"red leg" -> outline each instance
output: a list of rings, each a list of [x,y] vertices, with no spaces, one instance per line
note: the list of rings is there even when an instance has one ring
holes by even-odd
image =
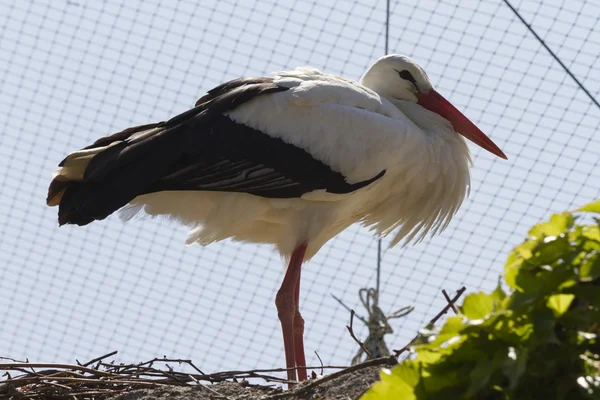
[[[278,311],[278,315],[281,323],[283,336],[286,362],[286,368],[288,368],[287,377],[289,381],[296,381],[296,372],[294,368],[297,366],[295,344],[296,338],[294,321],[297,310],[296,291],[299,283],[301,267],[307,245],[308,244],[304,243],[297,247],[293,252],[281,286],[277,293],[275,302]]]
[[[304,327],[304,320],[301,315],[299,309],[300,281],[300,273],[299,271],[295,289],[295,305],[293,326],[294,330],[294,341],[295,359],[296,367],[306,367],[303,339]],[[307,371],[305,368],[297,369],[298,379],[299,381],[303,381],[307,379]]]

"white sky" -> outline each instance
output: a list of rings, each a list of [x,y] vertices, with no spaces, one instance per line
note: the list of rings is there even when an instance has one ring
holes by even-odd
[[[274,0],[234,1],[16,1],[0,1],[0,245],[0,356],[50,362],[84,361],[116,349],[118,362],[136,362],[162,355],[192,359],[205,371],[284,366],[283,346],[273,298],[284,273],[282,262],[270,247],[226,242],[205,247],[184,245],[187,229],[163,220],[138,220],[124,224],[116,217],[84,227],[57,227],[56,210],[45,206],[46,191],[55,165],[70,151],[81,148],[97,138],[134,125],[163,120],[187,109],[206,91],[225,80],[306,65],[358,79],[370,62],[384,54],[385,1],[297,1],[293,7]],[[386,337],[390,348],[400,348],[445,304],[439,290],[453,291],[465,284],[470,292],[495,286],[507,255],[536,221],[599,197],[600,112],[501,1],[433,1],[393,0],[390,21],[390,52],[410,55],[426,69],[433,83],[501,146],[510,159],[506,162],[474,148],[473,191],[446,232],[413,248],[387,250],[383,256],[381,307],[386,312],[413,303],[417,310],[405,319],[392,321],[395,333]],[[350,315],[331,298],[332,293],[364,315],[358,299],[358,289],[375,283],[376,243],[367,230],[356,225],[332,241],[303,269],[301,308],[306,321],[306,350],[309,364],[316,365],[315,349],[326,364],[347,364],[358,348],[344,329]],[[514,5],[597,98],[600,91],[600,6],[596,1],[514,1]]]

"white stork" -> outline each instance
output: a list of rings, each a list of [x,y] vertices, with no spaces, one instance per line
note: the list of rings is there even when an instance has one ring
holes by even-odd
[[[445,229],[468,192],[470,156],[464,137],[503,159],[507,157],[490,139],[434,89],[423,69],[407,56],[387,55],[373,63],[358,83],[308,67],[276,73],[271,77],[237,79],[220,85],[198,100],[195,107],[167,121],[134,127],[98,140],[92,145],[68,155],[59,165],[49,189],[47,205],[59,205],[58,224],[85,225],[123,208],[121,216],[128,219],[141,210],[150,215],[166,215],[192,227],[187,243],[197,242],[204,245],[227,238],[240,241],[274,244],[289,264],[275,301],[283,333],[288,379],[295,382],[297,366],[299,380],[307,379],[303,340],[304,322],[298,309],[301,264],[312,257],[330,239],[353,223],[361,222],[382,236],[395,231],[392,243],[419,241],[429,232],[435,233]]]

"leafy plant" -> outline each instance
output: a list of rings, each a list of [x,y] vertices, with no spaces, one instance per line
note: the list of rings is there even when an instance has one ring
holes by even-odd
[[[425,344],[415,345],[416,356],[399,364],[391,370],[382,370],[381,379],[360,400],[417,399],[501,399],[505,400],[558,399],[600,399],[600,219],[594,219],[595,223],[580,225],[572,212],[553,215],[548,222],[540,223],[532,228],[526,241],[514,249],[506,261],[504,279],[510,290],[506,294],[500,285],[490,294],[479,292],[468,295],[460,308],[461,315],[448,318],[443,327],[421,332],[426,340]],[[600,200],[575,211],[600,213]]]

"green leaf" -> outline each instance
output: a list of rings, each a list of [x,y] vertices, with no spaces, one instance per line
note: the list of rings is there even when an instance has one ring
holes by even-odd
[[[459,336],[462,331],[465,327],[463,323],[463,318],[459,316],[455,316],[447,318],[446,322],[435,338],[430,344],[426,345],[427,347],[434,348],[441,345],[450,339],[454,337]]]
[[[504,272],[504,279],[508,286],[514,289],[518,288],[517,287],[516,282],[516,277],[519,272],[520,266],[522,261],[516,252],[512,252],[509,256],[505,265]]]
[[[571,303],[575,297],[573,294],[557,294],[549,297],[547,302],[547,306],[551,309],[555,317],[557,318],[563,315],[568,309]]]
[[[536,285],[535,279],[528,282],[521,281],[519,285],[517,282],[517,278],[524,264],[533,257],[533,250],[538,246],[539,240],[528,240],[520,245],[515,247],[513,251],[509,256],[505,265],[504,271],[505,275],[504,278],[506,283],[512,288],[524,289],[524,287],[531,287]]]
[[[490,385],[495,375],[501,373],[502,369],[505,364],[508,355],[506,346],[500,344],[495,341],[495,344],[492,351],[487,351],[487,358],[482,358],[475,364],[473,369],[470,374],[471,382],[467,392],[467,397],[478,399],[482,397],[482,391]]]
[[[600,277],[600,252],[595,251],[588,254],[581,263],[579,270],[579,276],[582,282],[587,282],[592,281]]]
[[[467,397],[475,397],[489,382],[494,372],[496,367],[491,359],[483,359],[476,363],[470,374],[471,382],[469,387],[467,391]]]
[[[574,211],[581,212],[589,212],[600,213],[600,199],[585,205],[582,207]]]
[[[415,362],[406,362],[395,366],[392,370],[392,374],[399,378],[413,388],[417,386],[420,380],[420,371],[419,364]]]
[[[531,312],[531,322],[533,322],[534,327],[534,331],[529,344],[531,346],[546,344],[561,344],[556,334],[555,327],[555,319],[551,310],[547,308],[537,308]]]
[[[506,313],[503,318],[499,318],[494,325],[489,331],[492,334],[505,345],[510,346],[521,346],[528,341],[531,336],[534,333],[535,327],[528,317],[520,317],[515,314],[510,314]]]
[[[508,347],[508,354],[502,369],[504,375],[508,378],[509,382],[509,389],[514,389],[517,385],[521,377],[525,374],[528,358],[528,354],[529,350],[526,348],[518,348]]]
[[[408,400],[416,400],[413,388],[400,377],[391,373],[391,371],[387,369],[383,369],[380,373],[381,381],[375,383],[364,395],[360,397],[360,400],[395,400],[399,399]]]
[[[581,235],[588,239],[592,240],[592,241],[596,242],[597,247],[600,243],[600,227],[598,226],[585,226],[581,231]]]
[[[516,246],[514,250],[517,254],[522,260],[527,260],[533,256],[533,249],[538,245],[539,241],[538,239],[529,239],[525,241],[525,242],[518,246]]]
[[[537,300],[541,300],[546,296],[557,291],[563,285],[573,279],[577,279],[577,276],[573,268],[570,264],[562,262],[552,267],[548,266],[540,266],[537,270],[533,271],[522,270],[520,274],[517,277],[517,284],[522,287],[524,287],[526,292],[532,294]],[[536,284],[527,288],[523,282],[528,282],[535,279]]]
[[[569,261],[577,255],[573,253],[567,234],[559,234],[561,235],[548,237],[535,241],[531,240],[515,248],[505,266],[505,279],[508,285],[525,292],[541,292],[554,289],[561,284],[560,280],[565,280],[570,273],[571,268],[565,268],[564,261]],[[546,281],[545,283],[542,279],[551,279],[552,282]]]
[[[596,285],[583,285],[573,286],[568,288],[564,290],[565,293],[569,293],[573,294],[577,298],[598,306],[600,306],[600,290]]]
[[[584,331],[589,331],[591,327],[599,321],[600,321],[600,311],[597,309],[590,309],[586,307],[578,307],[568,310],[561,318],[561,323],[569,327],[573,330]]]
[[[493,296],[484,293],[484,292],[470,293],[465,299],[462,307],[461,308],[461,312],[468,318],[473,320],[482,319],[486,317],[493,309],[495,302]]]
[[[529,235],[535,237],[540,237],[557,236],[565,232],[573,226],[574,220],[573,216],[570,213],[566,212],[565,213],[552,215],[549,221],[535,225],[529,232]]]
[[[503,289],[502,288],[500,280],[496,288],[491,294],[492,298],[498,307],[500,304],[507,296]]]
[[[571,248],[567,235],[561,234],[557,236],[550,236],[543,239],[534,250],[534,254],[536,261],[536,265],[551,265],[563,257]]]
[[[431,393],[442,392],[446,390],[467,384],[469,380],[469,373],[471,372],[473,365],[472,363],[460,363],[460,364],[444,361],[443,361],[431,366],[423,372],[422,389],[425,392],[431,394]]]
[[[518,289],[524,292],[530,293],[534,293],[538,292],[541,286],[541,282],[539,280],[540,270],[529,271],[525,269],[521,269],[517,271],[514,277],[514,288]]]
[[[572,277],[572,278],[566,280],[562,282],[558,288],[560,291],[564,291],[570,287],[575,286],[577,285],[577,281],[576,279]]]
[[[419,348],[417,356],[415,360],[423,364],[433,364],[439,362],[445,356],[450,353],[451,350],[439,347],[432,351],[426,348]],[[422,346],[425,347],[427,346]]]

